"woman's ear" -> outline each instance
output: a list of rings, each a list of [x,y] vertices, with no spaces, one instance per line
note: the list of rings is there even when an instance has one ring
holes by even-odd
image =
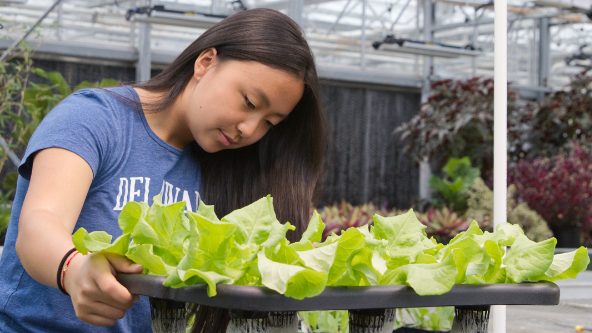
[[[193,77],[198,80],[204,76],[207,72],[209,70],[214,67],[217,63],[217,50],[214,48],[208,48],[201,53],[196,60],[194,64],[194,73]]]

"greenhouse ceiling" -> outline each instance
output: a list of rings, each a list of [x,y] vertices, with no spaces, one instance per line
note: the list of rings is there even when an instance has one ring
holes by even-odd
[[[412,87],[420,87],[424,79],[456,78],[493,75],[493,0],[351,0],[341,1],[319,0],[138,1],[112,0],[63,0],[53,9],[27,39],[40,55],[82,58],[97,62],[139,62],[138,51],[148,25],[151,66],[161,66],[169,62],[207,27],[238,10],[262,7],[273,8],[288,14],[301,24],[313,49],[321,74],[324,78]],[[537,92],[564,86],[572,75],[592,66],[592,0],[508,0],[508,79],[525,91]],[[56,0],[0,0],[0,47],[5,49],[22,36],[55,4]]]

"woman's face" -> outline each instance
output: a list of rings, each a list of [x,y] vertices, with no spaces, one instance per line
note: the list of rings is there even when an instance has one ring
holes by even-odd
[[[233,149],[248,146],[260,140],[269,130],[287,117],[302,97],[304,86],[302,79],[288,72],[272,68],[257,62],[247,61],[227,60],[222,62],[217,58],[215,48],[203,52],[195,62],[194,75],[187,87],[184,100],[185,108],[185,119],[193,137],[204,150],[211,153],[226,149]]]

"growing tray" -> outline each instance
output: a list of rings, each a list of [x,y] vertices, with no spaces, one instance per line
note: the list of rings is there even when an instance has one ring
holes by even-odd
[[[180,288],[171,288],[163,286],[164,277],[136,274],[119,274],[117,279],[133,293],[157,298],[203,305],[234,310],[257,311],[291,311],[377,309],[452,306],[460,307],[467,306],[512,305],[558,305],[560,293],[558,285],[549,282],[537,283],[475,285],[457,285],[447,294],[435,296],[419,296],[411,288],[404,286],[340,287],[328,287],[320,294],[314,297],[298,300],[287,297],[265,287],[218,285],[216,297],[208,297],[206,284]]]

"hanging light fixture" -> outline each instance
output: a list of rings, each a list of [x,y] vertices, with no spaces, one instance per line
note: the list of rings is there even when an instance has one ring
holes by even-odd
[[[422,41],[403,38],[397,38],[393,35],[388,35],[381,41],[377,41],[372,44],[374,49],[378,50],[420,55],[447,58],[455,58],[463,56],[475,57],[481,55],[481,51],[476,49],[470,44],[463,47],[439,43]]]

